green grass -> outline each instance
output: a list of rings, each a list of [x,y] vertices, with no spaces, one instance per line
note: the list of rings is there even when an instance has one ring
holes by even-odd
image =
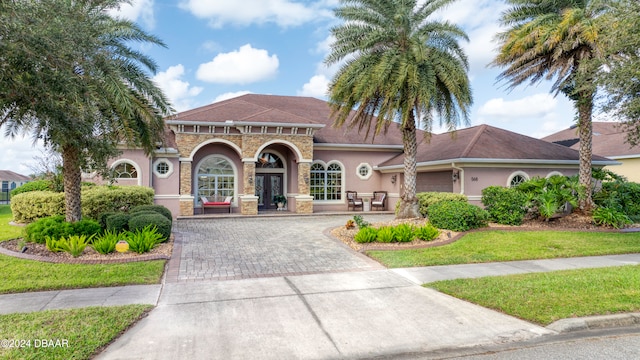
[[[13,220],[13,216],[9,205],[0,205],[0,241],[4,241],[22,237],[23,233],[24,227],[20,226],[15,226],[8,224]]]
[[[160,282],[166,261],[162,260],[115,264],[100,264],[96,265],[84,264],[64,264],[48,263],[21,259],[0,255],[0,269],[2,269],[2,280],[0,284],[0,294],[10,293],[79,288],[116,286],[138,284],[155,284]],[[9,225],[12,216],[9,205],[0,205],[0,241],[21,237],[23,228]]]
[[[0,269],[2,269],[2,280],[0,284],[0,294],[7,293],[80,288],[118,286],[136,284],[155,284],[159,283],[164,270],[165,260],[133,262],[132,263],[104,264],[91,265],[87,264],[68,264],[48,263],[14,258],[6,256],[0,256]]]
[[[98,350],[108,344],[153,307],[146,305],[129,305],[114,307],[98,307],[64,310],[54,310],[32,313],[24,313],[5,315],[0,315],[0,339],[22,340],[23,348],[8,348],[4,346],[0,347],[0,358],[5,359],[89,359]],[[48,341],[46,343],[55,345],[57,340],[61,346],[55,347],[42,347],[42,339],[53,340],[53,343]]]
[[[492,262],[539,259],[636,253],[640,252],[640,233],[586,232],[540,231],[481,231],[467,234],[461,239],[451,244],[432,248],[377,251],[369,251],[365,253],[390,268]]]
[[[442,281],[423,285],[450,295],[530,321],[543,325],[547,325],[557,320],[566,318],[640,311],[640,266],[624,266],[619,267],[562,271],[543,273]]]

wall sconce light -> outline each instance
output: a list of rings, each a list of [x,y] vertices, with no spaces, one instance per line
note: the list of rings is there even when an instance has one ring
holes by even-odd
[[[310,180],[308,175],[304,175],[303,179],[305,184],[307,185],[309,184],[309,180]]]
[[[253,181],[253,176],[254,175],[250,174],[248,176],[248,181],[249,185],[253,185],[254,179]]]
[[[397,174],[395,174],[391,176],[391,183],[395,185],[397,181]]]
[[[452,181],[455,182],[459,179],[459,171],[455,170],[452,173]]]

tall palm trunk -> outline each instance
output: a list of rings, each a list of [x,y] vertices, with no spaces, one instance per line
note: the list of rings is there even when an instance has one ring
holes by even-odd
[[[62,150],[63,168],[66,215],[66,222],[75,222],[81,220],[81,172],[79,164],[79,151],[74,145],[65,145]]]
[[[592,135],[593,137],[592,125],[593,93],[589,91],[582,92],[577,106],[579,120],[578,118],[579,140],[579,182],[584,188],[584,194],[580,199],[579,206],[582,212],[586,214],[590,214],[594,207],[592,196],[592,171],[591,167],[592,161]]]
[[[418,201],[416,195],[416,179],[417,175],[416,164],[417,147],[415,118],[412,111],[407,122],[402,127],[403,142],[404,148],[404,188],[401,197],[401,201],[399,211],[396,218],[400,219],[405,218],[415,218],[420,217]]]

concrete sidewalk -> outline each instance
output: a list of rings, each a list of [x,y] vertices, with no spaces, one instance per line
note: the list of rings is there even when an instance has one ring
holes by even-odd
[[[238,280],[168,283],[156,285],[56,291],[0,295],[0,313],[6,313],[92,306],[104,306],[142,303],[156,305],[155,309],[107,348],[98,359],[330,359],[359,358],[496,344],[526,340],[571,329],[585,329],[596,320],[602,324],[628,324],[618,319],[575,320],[571,322],[545,328],[484,308],[462,301],[420,286],[424,282],[446,279],[502,275],[521,273],[640,264],[640,254],[625,255],[400,269],[291,276]]]

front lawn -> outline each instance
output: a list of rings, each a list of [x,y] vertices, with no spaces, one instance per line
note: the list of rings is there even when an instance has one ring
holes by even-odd
[[[459,240],[451,244],[432,248],[378,251],[367,251],[366,254],[389,268],[477,263],[524,260],[592,256],[632,253],[640,253],[640,233],[586,232],[552,231],[501,231],[495,230],[469,233]]]
[[[48,263],[14,258],[0,255],[0,269],[2,269],[2,280],[0,284],[0,294],[9,293],[80,288],[116,286],[140,284],[156,284],[160,282],[164,270],[165,260],[134,262],[130,263],[104,264],[91,265],[87,264],[68,264]]]
[[[162,260],[112,264],[100,264],[96,265],[82,264],[66,264],[48,263],[21,259],[0,255],[0,269],[2,269],[2,280],[0,284],[0,294],[9,293],[93,287],[99,287],[144,284],[156,284],[160,282],[166,261]],[[8,224],[13,219],[9,205],[0,205],[0,241],[12,239],[21,237],[23,228]]]
[[[640,266],[624,266],[619,267],[573,270],[469,279],[460,279],[435,282],[424,285],[455,297],[545,326],[559,319],[640,311]]]
[[[77,309],[41,311],[41,312],[0,315],[0,338],[2,342],[0,349],[0,358],[5,359],[89,359],[98,350],[107,345],[139,319],[153,307],[148,305],[128,305],[115,307],[96,307]]]
[[[3,241],[22,237],[24,227],[19,226],[15,226],[8,224],[13,220],[13,216],[9,205],[0,205],[0,241]]]

